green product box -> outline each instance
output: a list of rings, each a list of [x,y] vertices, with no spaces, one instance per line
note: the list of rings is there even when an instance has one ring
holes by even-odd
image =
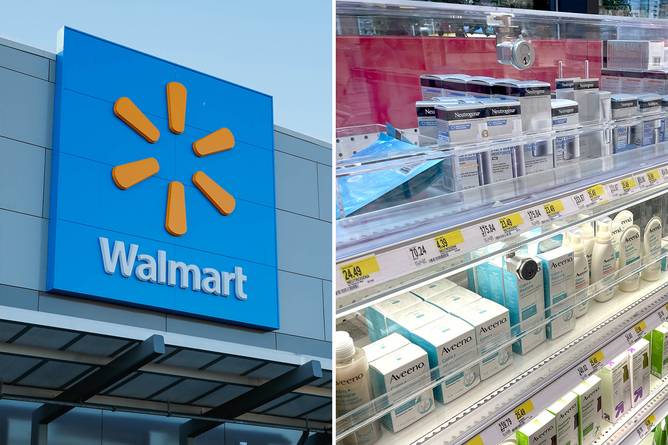
[[[651,371],[653,375],[659,378],[663,378],[666,374],[667,369],[666,364],[668,361],[668,323],[663,323],[651,332]]]

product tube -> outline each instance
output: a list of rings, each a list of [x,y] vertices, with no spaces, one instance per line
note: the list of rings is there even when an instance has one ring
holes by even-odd
[[[648,266],[643,270],[641,275],[643,280],[648,281],[655,281],[659,279],[660,275],[660,262],[656,261],[660,257],[661,253],[662,224],[660,218],[655,216],[649,220],[644,230],[643,237],[643,260],[646,265],[654,260],[654,263]]]
[[[615,252],[612,243],[612,238],[610,232],[610,226],[607,224],[600,224],[597,229],[595,244],[592,253],[591,283],[601,282],[602,285],[607,286],[614,280],[616,273],[616,261]],[[600,302],[605,302],[610,300],[614,296],[615,288],[614,286],[602,292],[597,293],[594,298]]]

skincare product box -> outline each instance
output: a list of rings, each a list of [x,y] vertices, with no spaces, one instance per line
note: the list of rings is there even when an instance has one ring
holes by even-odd
[[[667,140],[668,136],[666,133],[666,125],[668,122],[668,117],[663,117],[665,118],[660,119],[659,134],[659,138],[658,142],[663,142]],[[663,113],[668,113],[668,96],[662,96],[661,101],[661,108]]]
[[[628,354],[628,358],[629,370],[631,378],[631,405],[635,406],[648,396],[650,391],[650,342],[643,338],[636,342],[627,350]]]
[[[578,407],[578,432],[580,445],[591,445],[601,432],[603,419],[602,414],[602,400],[601,381],[598,376],[593,375],[588,378],[576,386],[572,391],[577,395]]]
[[[410,341],[400,334],[394,333],[373,342],[362,348],[364,351],[368,362],[374,361],[411,343]]]
[[[533,419],[516,431],[517,445],[552,445],[557,444],[557,428],[555,416],[547,411],[542,411]]]
[[[545,131],[551,129],[551,107],[550,103],[551,97],[550,84],[542,81],[497,81],[493,87],[493,92],[496,97],[507,98],[514,98],[520,102],[522,113],[522,128],[525,133]]]
[[[668,353],[668,323],[664,322],[651,332],[651,373],[655,376],[661,379],[667,375]]]
[[[611,99],[612,118],[616,121],[621,121],[633,116],[637,113],[638,97],[630,94],[612,94]],[[613,152],[616,153],[622,152],[630,149],[635,148],[631,135],[631,126],[626,125],[622,122],[617,122],[613,131]]]
[[[579,107],[579,119],[581,123],[600,122],[599,84],[599,78],[592,78],[586,79],[576,78],[565,80],[557,81],[556,86],[557,86],[556,93],[557,99],[566,99],[576,101]]]
[[[430,303],[447,312],[450,312],[450,309],[456,310],[456,308],[478,302],[482,297],[478,294],[460,286],[456,286],[448,290],[448,291],[425,300]]]
[[[441,97],[448,96],[450,92],[446,87],[446,79],[455,80],[454,84],[450,82],[450,89],[455,83],[457,87],[462,86],[456,95],[462,97],[466,95],[466,79],[470,77],[470,76],[463,74],[425,74],[420,76],[420,82],[423,100],[430,100],[436,97]]]
[[[560,445],[578,445],[578,412],[577,395],[573,392],[569,391],[546,409],[549,412],[555,416],[557,434],[556,443]]]
[[[576,128],[579,122],[578,103],[573,100],[565,99],[554,99],[551,101],[552,113],[552,127],[557,133],[554,139],[554,164],[556,168],[579,160],[580,156],[580,139],[577,134],[572,134],[565,136],[558,136],[560,130],[568,130]]]
[[[622,92],[622,71],[603,68],[601,71],[601,82],[600,87],[605,90],[609,91],[614,94]]]
[[[660,41],[636,40],[607,40],[607,67],[614,69],[628,69],[643,70],[660,69],[664,62],[664,43]]]
[[[433,139],[435,144],[438,134],[436,116],[436,106],[439,102],[435,100],[431,100],[427,101],[417,101],[416,103],[417,125],[420,136]]]
[[[520,103],[515,100],[481,99],[482,103],[486,106],[486,132],[483,137],[493,140],[511,139],[522,135],[522,124]],[[489,184],[511,179],[519,175],[518,167],[518,152],[521,148],[517,145],[511,145],[507,147],[495,148],[481,152],[480,158],[483,174],[483,183]]]
[[[386,318],[391,315],[404,310],[421,302],[422,299],[410,293],[405,293],[379,303],[366,309],[365,313],[369,326],[369,336],[372,341],[384,337],[388,334],[388,323]]]
[[[666,82],[668,79],[668,74],[664,69],[659,70],[652,70],[646,71],[642,73],[643,83],[643,92],[654,93],[661,95],[668,94],[668,91]]]
[[[507,308],[509,312],[513,336],[525,335],[511,346],[513,351],[519,354],[525,354],[545,342],[544,315],[544,295],[543,274],[538,262],[533,258],[516,255],[505,259],[501,258],[482,264],[476,268],[478,280],[478,290],[483,296]]]
[[[631,409],[631,382],[628,361],[628,352],[625,351],[611,360],[596,373],[601,380],[603,418],[611,423],[615,423],[627,412]]]
[[[466,90],[468,95],[472,97],[479,98],[487,98],[492,96],[492,87],[496,80],[495,78],[484,76],[472,76],[466,80]]]
[[[454,148],[447,151],[449,155],[441,161],[445,189],[449,191],[465,190],[483,185],[482,171],[480,161],[480,153],[476,152],[468,152],[458,148]]]
[[[448,279],[442,279],[424,286],[412,291],[412,293],[423,299],[427,301],[452,289],[456,288],[457,286],[455,283]]]
[[[546,316],[553,319],[547,324],[547,337],[552,340],[574,329],[575,325],[575,319],[572,307],[575,303],[569,299],[575,292],[574,254],[570,247],[564,246],[537,255],[542,262]],[[572,308],[564,310],[570,306]]]
[[[490,300],[482,298],[474,302],[464,305],[448,306],[447,311],[472,325],[475,330],[478,353],[482,358],[480,369],[481,380],[488,379],[512,363],[512,352],[511,345],[504,346],[511,338],[509,314],[508,309]]]
[[[387,315],[386,319],[388,328],[388,333],[397,332],[412,340],[412,335],[415,329],[438,319],[444,316],[445,312],[439,308],[431,304],[425,302],[421,302],[402,311]]]
[[[445,103],[436,105],[436,114],[438,130],[438,136],[439,142],[456,145],[478,142],[482,141],[486,132],[486,106],[479,102],[473,102],[455,103],[443,102]]]
[[[658,136],[660,124],[660,120],[658,116],[652,117],[648,115],[656,114],[661,111],[661,97],[656,94],[643,94],[638,96],[638,110],[640,115],[647,116],[642,123],[632,127],[632,136],[633,143],[637,146],[645,146],[654,144],[658,140]]]
[[[434,394],[437,401],[447,403],[462,395],[480,382],[480,371],[478,363],[461,370],[461,367],[473,362],[478,356],[475,332],[474,328],[466,322],[452,315],[447,315],[414,331],[413,341],[428,353],[430,368],[437,369],[440,377],[447,377],[443,383],[434,388]],[[453,371],[459,371],[454,375],[450,375]]]
[[[445,76],[443,82],[444,96],[449,97],[468,97],[467,89],[466,85],[471,76],[463,74],[453,74]]]
[[[414,344],[409,344],[378,359],[369,363],[370,373],[373,391],[376,397],[387,393],[391,403],[396,402],[408,396],[410,392],[409,388],[430,382],[430,369],[426,352]],[[398,407],[382,418],[382,423],[391,431],[395,433],[412,424],[429,413],[434,409],[433,391],[429,389],[420,393],[404,404]]]

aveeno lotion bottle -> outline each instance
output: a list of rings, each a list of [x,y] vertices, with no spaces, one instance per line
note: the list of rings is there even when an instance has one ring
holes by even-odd
[[[367,358],[363,350],[355,347],[352,339],[346,331],[336,331],[334,338],[336,353],[336,409],[338,417],[368,402],[372,399]],[[375,443],[380,437],[380,427],[377,421],[360,429],[342,440],[343,445],[369,445]]]

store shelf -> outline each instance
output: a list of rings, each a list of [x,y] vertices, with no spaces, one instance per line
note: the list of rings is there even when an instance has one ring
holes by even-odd
[[[663,192],[668,185],[668,142],[605,158],[593,159],[584,162],[577,168],[563,168],[461,192],[457,201],[472,203],[489,203],[469,212],[464,211],[452,214],[451,197],[437,198],[358,216],[337,221],[337,262],[336,285],[337,318],[351,314],[378,301],[446,276],[494,256],[509,252],[526,243],[548,237],[559,230],[620,210],[633,202],[641,202]],[[392,234],[383,234],[379,224],[393,229]],[[356,253],[351,255],[346,243],[354,244]],[[411,230],[397,231],[398,225]]]

